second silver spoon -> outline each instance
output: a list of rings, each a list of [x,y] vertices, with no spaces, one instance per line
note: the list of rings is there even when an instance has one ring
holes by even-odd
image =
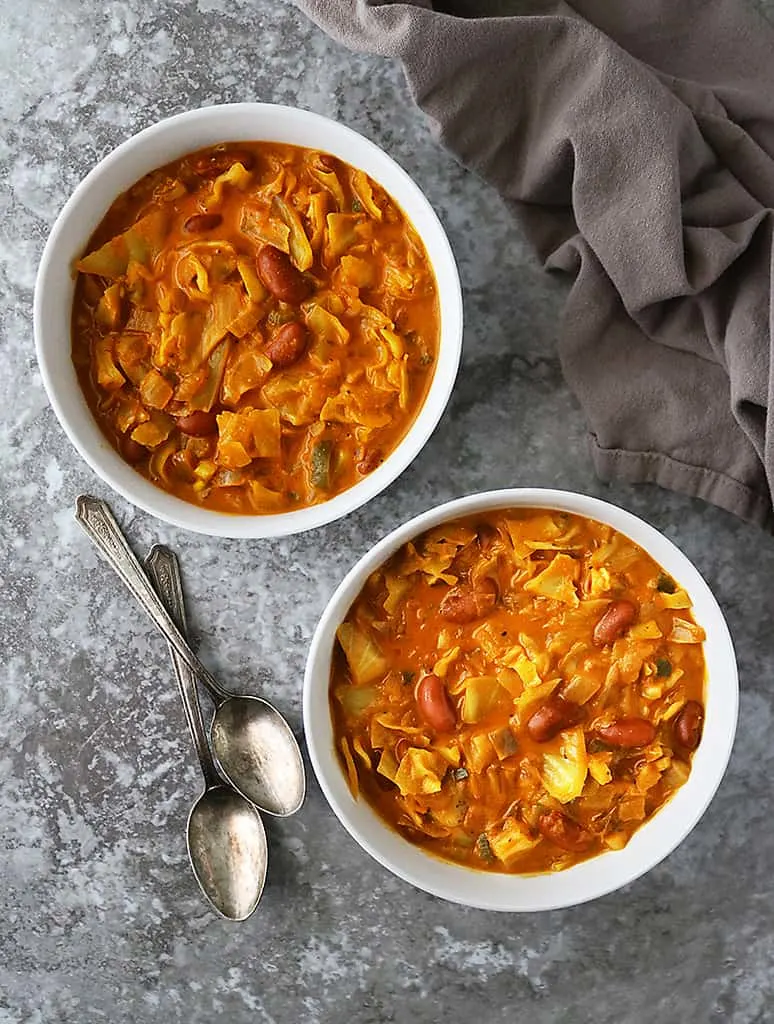
[[[186,717],[205,780],[205,790],[190,811],[187,827],[187,846],[192,869],[202,891],[219,913],[230,920],[243,921],[253,913],[260,899],[266,879],[268,855],[266,835],[259,813],[247,799],[222,781],[219,776],[207,742],[194,675],[170,645],[173,663]],[[183,635],[186,631],[185,612],[176,556],[167,549],[156,546],[149,553],[146,562],[152,580],[171,579],[172,585],[167,606],[170,614]]]

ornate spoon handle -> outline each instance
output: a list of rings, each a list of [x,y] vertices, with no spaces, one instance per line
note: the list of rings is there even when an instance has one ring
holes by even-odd
[[[196,677],[170,643],[169,648],[186,717],[198,758],[208,787],[222,784],[207,741],[196,684]],[[185,608],[178,559],[171,550],[161,545],[154,545],[145,559],[145,565],[156,590],[179,629],[185,636],[186,630]]]
[[[229,696],[193,652],[150,583],[138,560],[132,551],[106,503],[92,496],[82,495],[78,497],[75,518],[151,620],[184,662],[221,701]]]

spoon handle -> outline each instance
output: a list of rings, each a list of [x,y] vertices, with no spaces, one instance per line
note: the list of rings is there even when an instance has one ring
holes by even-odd
[[[169,648],[186,717],[196,752],[204,775],[207,788],[222,784],[216,768],[207,740],[196,683],[196,677],[171,643]],[[187,632],[184,600],[178,559],[171,550],[161,545],[154,545],[145,559],[145,565],[156,590],[171,616],[183,635]]]
[[[139,562],[127,542],[108,506],[104,501],[88,495],[80,495],[77,499],[75,518],[157,628],[180,657],[208,689],[221,700],[229,696],[193,652],[150,583]]]

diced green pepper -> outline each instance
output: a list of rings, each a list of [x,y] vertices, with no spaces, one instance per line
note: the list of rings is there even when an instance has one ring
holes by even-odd
[[[669,677],[672,673],[672,664],[667,658],[659,658],[656,662],[657,677]]]
[[[657,590],[662,593],[673,594],[676,592],[677,587],[675,581],[665,573],[661,573],[658,578],[657,585]]]
[[[311,460],[311,481],[314,488],[326,490],[330,487],[331,461],[333,450],[333,443],[329,440],[320,440],[313,446]]]
[[[485,833],[481,833],[477,838],[476,843],[476,850],[481,859],[488,863],[492,863],[494,858],[488,838]]]

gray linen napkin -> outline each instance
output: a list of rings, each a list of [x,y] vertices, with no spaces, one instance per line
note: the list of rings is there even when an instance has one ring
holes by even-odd
[[[770,529],[774,483],[774,421],[767,415],[772,396],[774,177],[774,28],[738,0],[450,0],[433,8],[428,0],[400,3],[360,0],[295,0],[316,23],[351,48],[401,59],[415,101],[427,113],[441,141],[465,164],[495,186],[509,202],[546,268],[566,272],[574,281],[564,313],[560,349],[563,370],[588,419],[594,465],[601,478],[653,482],[709,501]]]

